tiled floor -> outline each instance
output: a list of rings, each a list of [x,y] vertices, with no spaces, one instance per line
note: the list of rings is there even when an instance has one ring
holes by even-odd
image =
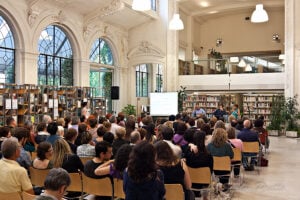
[[[266,156],[269,161],[269,167],[262,167],[259,176],[256,172],[252,172],[246,171],[244,174],[244,184],[240,188],[235,191],[232,199],[235,200],[300,200],[300,139],[296,139],[283,137],[270,137],[271,142],[269,151]]]

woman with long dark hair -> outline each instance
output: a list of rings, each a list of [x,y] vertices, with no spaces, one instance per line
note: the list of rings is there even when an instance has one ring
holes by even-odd
[[[130,154],[128,164],[128,168],[124,171],[123,180],[124,181],[123,188],[125,192],[126,196],[126,200],[138,199],[149,200],[162,200],[165,194],[164,181],[163,174],[158,168],[155,162],[155,156],[156,152],[153,145],[145,141],[143,141],[134,146],[134,147]]]

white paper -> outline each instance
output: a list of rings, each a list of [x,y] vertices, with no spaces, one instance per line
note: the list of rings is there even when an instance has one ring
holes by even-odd
[[[84,97],[83,102],[87,102],[87,98],[85,98]]]
[[[58,117],[59,116],[58,112],[58,108],[54,108],[54,117]]]
[[[43,94],[43,99],[45,104],[48,100],[48,98],[47,94]]]
[[[77,102],[77,108],[81,108],[81,101],[79,99]]]
[[[58,99],[54,99],[54,108],[58,108]]]
[[[18,100],[17,99],[13,99],[12,102],[12,109],[18,109]]]
[[[53,99],[49,99],[48,104],[48,108],[53,108]]]
[[[11,103],[12,103],[11,99],[5,99],[5,109],[11,109],[11,105],[12,107]]]

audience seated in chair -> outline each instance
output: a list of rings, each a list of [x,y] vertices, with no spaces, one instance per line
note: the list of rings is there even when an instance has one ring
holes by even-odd
[[[44,182],[45,191],[40,196],[36,197],[36,200],[62,200],[64,195],[67,190],[67,189],[71,182],[70,177],[67,171],[61,168],[54,168],[50,170]]]
[[[32,165],[34,168],[39,169],[49,169],[53,168],[53,163],[51,160],[51,158],[53,154],[53,150],[52,145],[48,142],[42,142],[38,144],[37,149],[37,157],[33,160]]]

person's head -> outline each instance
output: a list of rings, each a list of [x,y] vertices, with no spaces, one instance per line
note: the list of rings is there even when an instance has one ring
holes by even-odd
[[[182,118],[182,116],[179,112],[177,115],[176,113],[175,120],[181,120]]]
[[[203,124],[201,128],[200,127],[201,131],[205,132],[206,135],[211,135],[211,128],[209,124],[205,123],[206,124]]]
[[[138,128],[137,130],[140,134],[140,140],[144,140],[147,134],[147,130],[143,128]]]
[[[29,130],[23,127],[16,127],[13,134],[13,137],[17,138],[19,142],[22,146],[24,146],[26,142],[30,135],[30,134]]]
[[[224,109],[224,105],[223,104],[219,104],[219,109],[222,110]]]
[[[249,129],[250,129],[252,125],[251,126],[251,121],[247,119],[247,121],[246,119],[243,123],[244,128]]]
[[[130,135],[130,143],[135,144],[136,144],[141,141],[141,137],[139,132],[135,130],[136,131],[132,131]]]
[[[196,131],[193,136],[193,144],[195,144],[197,146],[198,150],[198,152],[206,153],[207,155],[207,150],[205,144],[206,133],[202,131]]]
[[[199,110],[200,108],[201,107],[197,104],[195,107],[195,110]]]
[[[45,179],[44,184],[45,192],[50,194],[54,196],[58,199],[62,199],[66,191],[68,186],[71,184],[71,180],[69,175],[67,171],[65,169],[59,168],[54,168],[52,169],[51,169]]]
[[[51,135],[56,135],[58,128],[58,126],[56,122],[52,122],[48,124],[47,128],[47,132]]]
[[[124,127],[120,127],[116,129],[116,137],[119,139],[124,139],[126,132],[125,128]]]
[[[175,121],[176,118],[175,115],[170,115],[168,118],[169,121]]]
[[[105,141],[111,144],[113,143],[114,139],[114,135],[110,132],[106,132],[103,136],[103,141]]]
[[[58,120],[56,121],[58,126],[60,126],[64,127],[65,123],[65,122],[64,118],[58,118],[60,119],[56,119]]]
[[[109,122],[112,123],[116,123],[117,121],[116,116],[112,115],[109,119]]]
[[[147,132],[145,137],[148,142],[153,142],[153,135],[155,135],[155,125],[152,123],[147,124],[149,125],[143,126],[144,130],[145,128]]]
[[[236,127],[237,124],[237,120],[235,119],[233,120],[232,120],[230,124],[231,124],[231,127]]]
[[[202,129],[200,128],[204,125],[202,124],[205,124],[205,122],[203,118],[199,118],[196,122],[197,128]]]
[[[144,117],[143,116],[142,121],[143,125],[150,125],[148,124],[153,123],[153,118],[149,115],[148,115]]]
[[[51,123],[52,121],[52,119],[50,115],[44,115],[42,121],[43,122],[47,124]]]
[[[224,145],[227,141],[227,133],[225,129],[221,128],[216,128],[215,130],[214,128],[212,139],[212,144],[216,147],[218,148]]]
[[[258,128],[262,128],[264,124],[264,121],[263,120],[259,118],[260,119],[256,119],[254,123],[254,126]]]
[[[54,167],[61,167],[64,159],[65,155],[72,154],[72,152],[69,145],[65,140],[61,138],[55,141],[53,147],[53,156],[52,158]]]
[[[91,133],[87,132],[83,132],[81,135],[81,144],[88,144],[92,141],[92,137]]]
[[[37,131],[40,132],[48,130],[47,129],[47,124],[43,122],[40,122],[37,126]]]
[[[8,138],[12,136],[11,135],[10,128],[7,126],[3,126],[5,127],[0,127],[0,137],[4,137]]]
[[[110,160],[110,159],[112,155],[112,148],[111,144],[105,141],[101,141],[101,142],[96,143],[95,148],[95,157],[97,157],[103,161],[105,161]]]
[[[27,129],[31,132],[33,131],[34,127],[31,121],[30,120],[26,120],[24,123],[24,126],[23,127]]]
[[[16,127],[17,125],[16,120],[12,117],[8,117],[6,120],[6,125],[10,127]]]
[[[177,130],[176,134],[183,135],[184,133],[187,129],[187,127],[185,123],[183,122],[178,122],[177,129]]]
[[[88,120],[88,124],[89,124],[91,128],[96,128],[97,124],[97,119],[93,117],[94,118],[89,118]]]
[[[154,145],[156,152],[156,161],[159,165],[164,166],[171,166],[179,162],[179,161],[177,157],[174,153],[169,144],[164,141],[161,140],[161,141],[156,142]]]
[[[231,114],[228,118],[228,122],[230,123],[235,120],[237,119],[232,115]]]
[[[69,128],[65,134],[64,136],[66,141],[75,141],[77,136],[78,136],[77,130],[73,128]]]
[[[79,120],[78,116],[72,116],[71,121],[71,125],[78,125],[79,124]]]
[[[118,115],[119,120],[122,121],[125,119],[125,116],[123,112],[119,112]]]
[[[108,130],[105,126],[101,126],[97,129],[97,133],[98,137],[103,137],[106,132],[108,132]]]
[[[128,144],[123,144],[118,150],[114,158],[114,166],[116,170],[122,173],[125,169],[127,167],[129,158],[129,154],[130,154],[132,150],[132,146]]]
[[[53,153],[53,149],[51,143],[47,142],[42,142],[38,144],[37,149],[37,157],[41,160],[50,159]]]
[[[231,127],[227,128],[226,132],[227,130],[228,139],[235,139],[236,135],[235,134],[235,128]]]
[[[188,124],[190,127],[194,127],[195,125],[195,119],[191,118],[189,118],[188,123]]]
[[[225,123],[223,121],[219,120],[215,123],[214,129],[219,128],[224,128],[222,129],[226,130]]]
[[[100,124],[103,124],[104,121],[108,121],[107,120],[105,117],[101,116],[100,116],[98,120],[99,125]]]
[[[81,115],[80,118],[80,123],[85,123],[86,121],[86,116],[85,115]]]
[[[108,131],[112,130],[111,129],[111,123],[109,121],[105,121],[104,123],[103,121],[103,128],[104,126],[107,130]]]
[[[163,137],[164,140],[169,140],[169,141],[173,139],[174,133],[173,129],[169,128],[171,127],[163,126],[165,127],[162,127],[161,133]]]
[[[238,104],[234,104],[233,107],[234,110],[239,108]]]
[[[21,147],[16,138],[12,137],[6,139],[2,142],[1,147],[2,156],[7,159],[16,160],[20,155],[20,151],[21,153],[20,147]]]
[[[128,167],[128,174],[132,179],[133,181],[138,183],[150,178],[154,178],[154,176],[156,176],[157,165],[156,167],[155,158],[156,152],[154,146],[146,141],[142,141],[133,147],[133,149],[131,152],[129,156]]]
[[[65,124],[64,128],[68,128],[68,126],[71,122],[71,116],[67,115],[69,116],[67,116],[64,118]]]
[[[86,124],[84,123],[80,123],[78,126],[78,133],[80,134],[88,130],[86,129],[88,128]]]
[[[185,141],[189,142],[187,143],[192,143],[193,141],[193,136],[196,130],[197,129],[188,129],[184,132],[184,136],[183,136]]]

